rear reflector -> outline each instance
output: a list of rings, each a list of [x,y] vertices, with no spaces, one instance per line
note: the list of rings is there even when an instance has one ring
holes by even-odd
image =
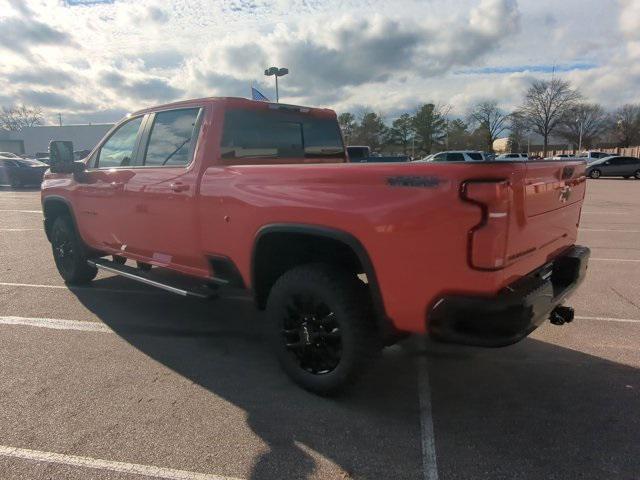
[[[495,270],[505,267],[507,262],[507,252],[510,212],[513,196],[513,192],[510,184],[507,180],[465,181],[462,190],[462,198],[479,206],[482,210],[482,221],[469,231],[469,261],[473,268]]]

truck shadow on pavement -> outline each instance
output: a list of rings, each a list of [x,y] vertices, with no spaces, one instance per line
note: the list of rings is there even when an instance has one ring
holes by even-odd
[[[508,348],[489,350],[430,344],[413,340],[386,350],[383,358],[363,381],[340,398],[328,399],[314,396],[293,385],[280,370],[264,341],[263,316],[249,301],[234,299],[203,301],[168,295],[98,295],[89,288],[72,290],[81,303],[135,348],[246,412],[248,426],[270,449],[257,457],[250,474],[251,479],[306,478],[321,474],[335,478],[423,478],[416,360],[425,355],[428,360],[439,478],[632,478],[640,469],[640,376],[637,369],[532,339]],[[120,289],[140,287],[122,278],[112,277],[93,281],[95,287]],[[321,456],[336,466],[316,464]]]

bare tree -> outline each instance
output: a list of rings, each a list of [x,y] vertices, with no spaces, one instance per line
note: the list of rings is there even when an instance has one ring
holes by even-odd
[[[0,112],[0,128],[12,131],[19,131],[26,127],[41,125],[43,122],[42,110],[37,107],[28,107],[24,105],[21,105],[17,107],[5,107],[3,106]]]
[[[524,146],[530,132],[529,131],[527,124],[519,112],[514,112],[509,115],[509,126],[510,134],[509,134],[507,147],[511,153],[520,153],[524,151]],[[528,150],[528,144],[527,147],[527,154]]]
[[[605,131],[608,125],[608,116],[602,107],[598,104],[580,103],[566,110],[560,121],[558,131],[559,135],[571,143],[579,149],[583,147],[588,149],[592,147],[594,143]]]
[[[581,98],[580,92],[572,89],[570,83],[554,77],[550,80],[535,80],[526,92],[524,102],[519,110],[520,114],[532,130],[540,134],[543,138],[543,146],[544,156],[547,156],[548,141],[551,134],[557,130],[560,120],[567,110],[573,107]]]
[[[621,147],[627,147],[632,145],[640,140],[640,105],[636,104],[626,104],[617,110],[613,115],[613,128],[618,141]]]
[[[486,139],[486,147],[489,152],[493,152],[493,144],[500,134],[507,129],[507,124],[508,114],[500,109],[496,101],[483,101],[474,106],[469,116],[470,120],[478,126],[484,134]]]

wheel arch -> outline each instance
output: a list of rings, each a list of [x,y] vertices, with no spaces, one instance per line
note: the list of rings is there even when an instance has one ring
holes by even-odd
[[[61,215],[69,215],[75,230],[78,234],[78,230],[75,215],[71,203],[64,197],[56,195],[52,195],[44,198],[42,202],[43,207],[44,223],[45,234],[46,234],[48,240],[51,241],[51,229],[56,218],[57,218]]]
[[[392,323],[387,316],[375,270],[367,251],[360,241],[350,233],[337,229],[312,225],[283,223],[264,226],[257,232],[253,246],[251,262],[251,285],[256,303],[259,309],[264,309],[271,288],[280,275],[294,266],[312,261],[318,261],[313,252],[305,251],[305,247],[311,245],[311,249],[321,246],[328,246],[336,248],[330,252],[320,252],[326,258],[331,258],[335,264],[339,261],[352,262],[349,266],[362,271],[366,275],[375,316],[382,332],[392,333]],[[272,255],[283,252],[285,257],[274,265]],[[301,250],[297,252],[295,242],[300,242]]]

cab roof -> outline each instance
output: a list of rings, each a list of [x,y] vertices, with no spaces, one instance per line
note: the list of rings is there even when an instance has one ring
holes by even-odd
[[[321,116],[335,116],[335,112],[331,109],[325,108],[319,108],[281,103],[251,100],[246,98],[238,97],[204,97],[202,98],[192,99],[157,105],[136,111],[129,114],[129,116],[138,115],[157,111],[184,107],[199,106],[205,103],[217,103],[222,104],[226,107],[240,108],[260,110],[273,109],[293,109],[312,112],[316,115]]]

